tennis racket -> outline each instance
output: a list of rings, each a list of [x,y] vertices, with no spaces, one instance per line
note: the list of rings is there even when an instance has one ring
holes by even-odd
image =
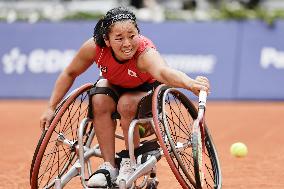
[[[205,158],[204,160],[205,154],[205,127],[205,110],[206,106],[207,94],[205,91],[200,91],[199,96],[198,111],[198,115],[196,120],[194,120],[192,130],[193,128],[192,135],[192,147],[193,153],[194,169],[196,184],[196,188],[198,189],[202,189],[204,182],[205,174],[204,176],[205,170]]]

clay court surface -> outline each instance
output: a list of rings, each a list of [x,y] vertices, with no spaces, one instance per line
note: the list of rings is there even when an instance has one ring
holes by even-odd
[[[277,189],[284,188],[284,109],[284,102],[208,102],[207,122],[219,153],[223,175],[223,189],[258,189],[262,188]],[[46,105],[47,101],[39,100],[28,101],[18,100],[0,100],[0,126],[1,130],[0,135],[0,189],[29,189],[29,171],[33,153],[41,132],[39,126],[39,118]],[[169,168],[164,158],[158,164],[158,176],[160,183],[159,188],[164,189],[168,189],[181,188]],[[249,152],[248,156],[244,158],[235,158],[230,155],[229,150],[231,144],[239,141],[243,142],[248,145]],[[72,186],[67,188],[81,188],[77,181]]]

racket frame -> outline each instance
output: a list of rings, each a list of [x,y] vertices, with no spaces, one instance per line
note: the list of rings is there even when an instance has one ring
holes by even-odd
[[[198,115],[196,121],[195,119],[193,124],[192,139],[192,146],[194,162],[194,169],[195,173],[196,187],[198,188],[202,188],[204,184],[205,172],[205,162],[204,160],[206,147],[205,144],[205,115],[207,96],[207,92],[203,91],[200,91],[199,95],[198,108]],[[201,142],[201,147],[200,145]]]

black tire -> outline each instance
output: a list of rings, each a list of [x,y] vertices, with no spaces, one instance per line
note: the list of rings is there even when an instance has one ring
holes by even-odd
[[[89,102],[88,90],[92,88],[93,84],[86,84],[75,90],[65,99],[62,101],[56,110],[55,115],[47,131],[43,132],[36,148],[33,158],[31,166],[30,175],[30,179],[31,189],[36,189],[43,188],[48,186],[52,187],[54,179],[58,177],[59,178],[70,169],[77,159],[77,153],[76,147],[78,142],[77,131],[80,123],[83,118],[87,117]],[[92,124],[88,124],[84,137],[84,143],[88,139],[89,135],[93,128]],[[65,143],[66,142],[70,143],[70,145],[63,145],[63,139]]]
[[[163,150],[166,160],[181,186],[185,189],[192,188],[196,188],[195,174],[194,169],[194,162],[192,152],[191,140],[193,120],[197,118],[197,110],[191,101],[182,93],[176,89],[161,85],[155,91],[153,97],[153,117],[158,139]],[[205,162],[206,169],[205,176],[205,181],[204,188],[221,188],[221,172],[216,149],[213,143],[208,129],[206,127],[205,132],[206,153]],[[178,148],[182,146],[179,151]]]
[[[213,142],[213,139],[209,131],[209,129],[206,124],[205,129],[205,134],[206,156],[208,156],[204,159],[208,161],[210,159],[210,164],[209,162],[204,164],[206,165],[210,165],[211,162],[211,169],[210,171],[208,167],[207,169],[207,173],[212,173],[210,174],[211,178],[207,177],[204,178],[206,179],[205,181],[206,185],[210,184],[213,185],[212,181],[213,183],[214,181],[214,189],[221,189],[222,187],[222,175],[221,168],[219,160],[217,151],[215,146]],[[205,174],[207,175],[209,174]]]

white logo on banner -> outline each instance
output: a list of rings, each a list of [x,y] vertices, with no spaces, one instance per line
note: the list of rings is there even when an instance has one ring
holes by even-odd
[[[186,73],[204,73],[208,74],[213,73],[216,62],[217,59],[215,55],[208,54],[210,55],[163,55],[163,56],[170,67],[180,70]]]
[[[272,47],[263,47],[261,51],[260,64],[262,68],[266,69],[270,66],[274,66],[277,69],[284,69],[284,54],[283,50],[282,52]]]
[[[41,73],[54,73],[62,71],[70,62],[75,55],[76,51],[71,49],[69,50],[62,51],[55,49],[44,50],[42,49],[34,49],[28,54],[21,53],[19,48],[15,47],[8,53],[3,56],[1,60],[3,65],[3,72],[7,74],[22,74],[28,70],[31,72],[36,74]]]

